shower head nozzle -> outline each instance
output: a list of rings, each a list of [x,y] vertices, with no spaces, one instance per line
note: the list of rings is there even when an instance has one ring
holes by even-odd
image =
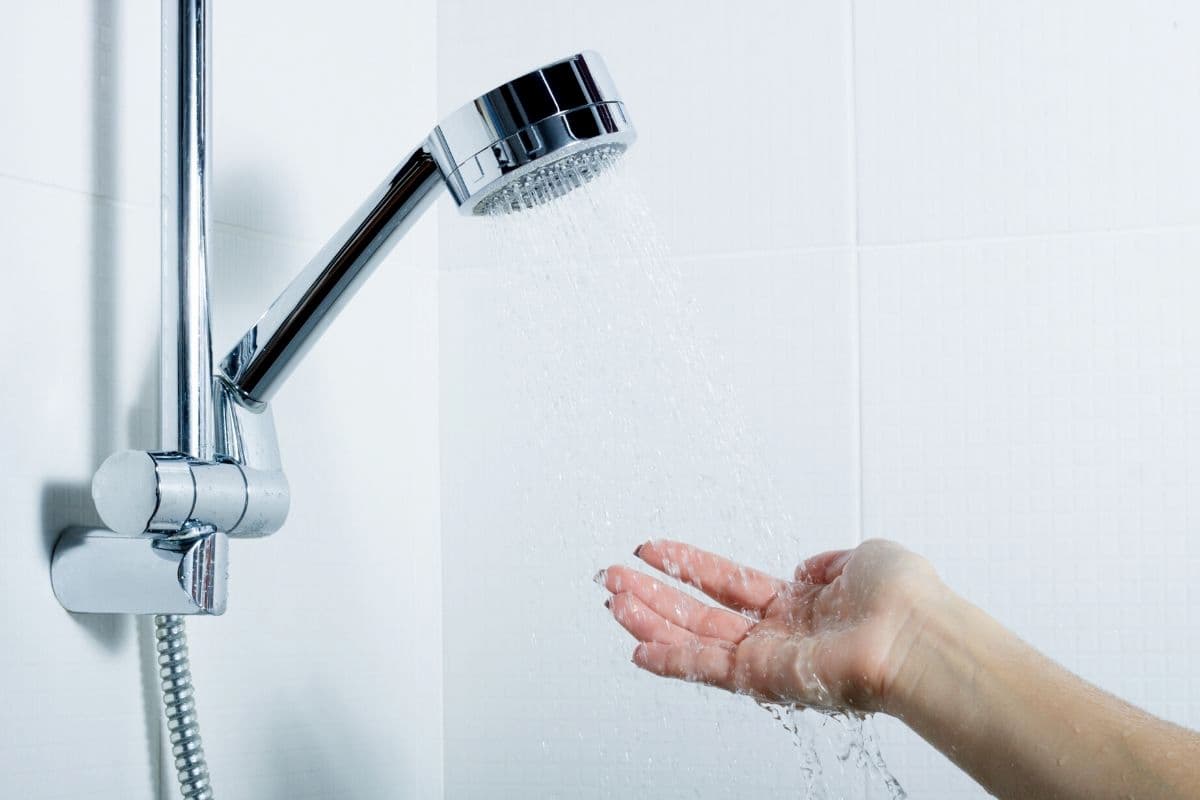
[[[581,186],[616,160],[636,138],[635,130],[601,58],[595,52],[585,52],[542,67],[497,87],[449,115],[431,134],[427,145],[463,215],[484,215],[516,211],[545,203]]]

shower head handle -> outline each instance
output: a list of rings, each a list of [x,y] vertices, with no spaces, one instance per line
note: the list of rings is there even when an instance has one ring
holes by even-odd
[[[309,349],[387,253],[430,205],[445,182],[427,147],[419,146],[377,187],[221,361],[219,380],[227,384],[241,403],[251,409],[262,409]]]

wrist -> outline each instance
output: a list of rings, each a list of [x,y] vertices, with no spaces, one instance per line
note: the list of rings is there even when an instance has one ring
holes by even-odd
[[[914,602],[894,641],[888,661],[888,679],[883,688],[882,712],[903,719],[922,712],[929,698],[952,689],[952,684],[967,678],[978,670],[978,661],[965,636],[965,631],[974,630],[979,620],[972,621],[972,612],[980,613],[938,580],[936,585],[926,587]]]

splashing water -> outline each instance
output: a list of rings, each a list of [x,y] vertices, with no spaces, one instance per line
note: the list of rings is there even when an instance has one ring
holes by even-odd
[[[507,355],[520,384],[516,392],[530,429],[522,431],[537,464],[513,463],[512,483],[519,488],[511,511],[527,529],[520,542],[532,548],[556,541],[558,558],[585,575],[614,550],[648,531],[740,556],[752,542],[756,560],[777,574],[790,574],[790,559],[807,550],[795,535],[792,512],[759,455],[762,449],[726,376],[729,366],[702,334],[699,305],[688,297],[681,262],[669,256],[641,193],[622,162],[612,152],[598,162],[565,160],[531,186],[516,186],[485,201],[493,266],[502,275],[503,319],[517,343]],[[896,800],[906,795],[884,764],[870,719],[773,705],[766,707],[799,749],[802,798],[861,797],[866,776]],[[561,649],[593,650],[581,625],[553,632]],[[762,770],[754,755],[729,746],[729,772],[753,775]],[[678,724],[678,697],[657,704],[665,729]],[[640,769],[677,773],[687,765],[655,762],[646,754]],[[602,745],[601,756],[621,762],[637,761],[634,745],[614,753]],[[554,577],[538,575],[533,594],[555,596]],[[709,704],[723,702],[712,691],[696,690]],[[530,663],[529,684],[537,684],[539,665]],[[550,760],[553,741],[542,739],[542,752]],[[535,653],[547,644],[531,632]],[[554,204],[545,201],[571,191]]]
[[[844,775],[846,764],[852,764],[860,773],[864,771],[887,791],[890,800],[905,800],[907,794],[887,767],[880,749],[871,717],[845,712],[813,714],[812,727],[806,727],[803,721],[804,710],[796,706],[764,703],[763,707],[792,735],[794,745],[802,754],[802,770],[806,779],[805,798],[828,798],[828,788],[820,783],[822,765],[816,745],[816,732],[824,735],[831,751],[835,756]]]

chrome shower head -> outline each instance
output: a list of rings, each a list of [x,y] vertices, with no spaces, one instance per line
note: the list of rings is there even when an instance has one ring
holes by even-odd
[[[164,17],[164,27],[182,43],[174,69],[164,60],[164,98],[164,114],[178,116],[179,146],[171,160],[164,158],[164,222],[164,269],[164,297],[179,296],[178,308],[163,307],[163,343],[177,342],[180,355],[163,354],[164,416],[166,452],[123,452],[107,459],[92,485],[96,507],[113,530],[76,528],[60,537],[51,566],[55,594],[67,610],[107,613],[220,613],[224,609],[227,535],[262,536],[279,529],[288,511],[289,497],[269,403],[290,372],[391,249],[447,187],[463,214],[491,215],[540,206],[584,184],[618,158],[636,138],[634,130],[599,56],[586,52],[543,67],[504,84],[450,115],[375,188],[212,371],[204,256],[206,91],[203,4],[192,0],[174,5],[178,18]],[[359,343],[380,370],[390,368],[385,342],[372,340]],[[351,414],[357,397],[350,385],[331,377]],[[190,30],[183,37],[183,16],[191,16]]]
[[[599,54],[584,52],[542,67],[499,86],[449,115],[431,134],[427,144],[460,211],[467,216],[514,212],[551,201],[590,180],[617,159],[636,138],[636,132]]]

